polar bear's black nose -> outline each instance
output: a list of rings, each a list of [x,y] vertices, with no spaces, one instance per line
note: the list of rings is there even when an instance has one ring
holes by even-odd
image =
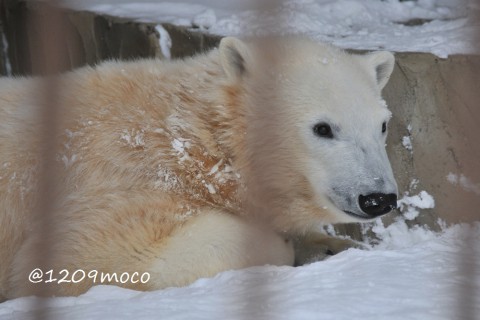
[[[359,204],[362,211],[372,217],[376,217],[380,216],[389,212],[397,207],[397,198],[396,194],[371,193],[365,196],[361,195],[359,197]]]

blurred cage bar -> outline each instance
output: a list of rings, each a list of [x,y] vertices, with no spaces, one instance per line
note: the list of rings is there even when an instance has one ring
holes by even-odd
[[[12,21],[20,25],[13,28],[13,33],[19,40],[17,47],[14,43],[9,49],[11,53],[10,63],[13,63],[14,68],[8,68],[13,75],[22,74],[32,74],[42,76],[43,80],[39,84],[39,95],[36,99],[41,107],[38,115],[41,125],[39,131],[35,133],[39,138],[39,152],[36,156],[39,160],[38,199],[31,215],[44,237],[37,244],[37,251],[36,264],[40,266],[45,265],[55,258],[49,249],[52,244],[49,240],[49,236],[52,232],[51,214],[53,213],[56,203],[55,195],[57,189],[61,187],[54,168],[58,132],[59,112],[60,108],[59,101],[59,93],[62,89],[60,83],[55,75],[67,69],[67,51],[64,45],[69,35],[62,22],[63,16],[61,10],[51,7],[42,6],[31,12],[24,12],[19,20]],[[32,293],[50,296],[48,287],[40,286],[32,286]],[[2,21],[9,19],[8,5],[20,5],[14,2],[2,3]],[[40,304],[34,308],[40,310],[44,309],[42,299],[33,303]],[[41,311],[37,315],[38,319],[47,319],[48,315]],[[6,23],[2,23],[5,27],[10,26]],[[30,48],[29,52],[23,48]],[[9,43],[8,38],[4,45]]]
[[[0,42],[0,74],[8,76],[40,75],[45,76],[42,93],[38,98],[43,107],[41,115],[44,129],[38,134],[42,137],[43,145],[41,153],[42,169],[40,180],[41,200],[35,214],[38,218],[45,234],[50,234],[49,214],[55,204],[54,191],[58,187],[51,164],[55,159],[55,140],[57,135],[58,95],[61,85],[52,75],[85,65],[93,65],[107,59],[132,59],[146,57],[162,57],[154,25],[138,23],[117,18],[100,16],[86,12],[73,12],[59,8],[54,1],[34,1],[2,0],[0,6],[0,30],[2,38]],[[475,250],[472,236],[470,245],[465,246],[470,249],[458,254],[462,272],[466,279],[472,279],[468,285],[463,286],[454,294],[458,295],[458,319],[479,319],[475,311],[476,291],[474,278],[478,267],[475,263]],[[218,45],[220,38],[165,24],[164,28],[177,40],[171,50],[173,58],[181,58],[205,51]],[[274,8],[281,5],[283,1],[252,1],[252,9],[258,9],[262,11],[278,13]],[[339,226],[339,231],[357,238],[363,237],[357,225]],[[48,243],[39,243],[39,266],[44,259],[55,259],[48,253]],[[476,62],[472,78],[466,79],[472,83],[480,83],[480,64]],[[469,104],[478,108],[480,97],[478,92],[469,95]],[[454,74],[451,88],[455,87],[455,81],[466,81]],[[47,319],[49,315],[39,312],[38,319]],[[280,25],[285,17],[278,16],[274,18]],[[38,304],[47,303],[43,300],[37,300]],[[36,310],[41,310],[43,306],[38,306]],[[478,220],[478,217],[466,220]],[[251,300],[245,296],[246,302]]]

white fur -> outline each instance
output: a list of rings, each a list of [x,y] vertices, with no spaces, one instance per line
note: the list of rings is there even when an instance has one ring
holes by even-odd
[[[256,265],[292,265],[294,261],[293,242],[281,238],[270,229],[257,224],[249,223],[235,216],[219,212],[207,212],[191,220],[171,236],[166,247],[147,270],[152,276],[151,286],[161,288],[172,286],[182,286],[188,284],[201,277],[213,276],[223,270],[243,268]]]
[[[0,298],[51,292],[58,295],[76,295],[85,291],[94,283],[33,285],[26,280],[30,271],[37,267],[58,270],[97,270],[107,272],[150,272],[153,276],[148,284],[120,284],[134,289],[149,290],[185,284],[224,270],[264,264],[293,264],[290,240],[313,230],[326,223],[365,221],[357,202],[358,195],[373,192],[396,193],[396,185],[385,150],[385,134],[381,133],[382,123],[391,117],[380,95],[393,67],[393,55],[384,52],[358,56],[348,54],[336,48],[297,37],[244,41],[231,38],[223,39],[218,50],[183,61],[140,60],[133,62],[107,62],[93,68],[87,67],[59,76],[61,113],[59,118],[55,170],[59,184],[55,194],[55,206],[48,216],[49,234],[43,233],[36,216],[42,123],[38,121],[40,79],[0,79],[0,261]],[[335,126],[335,139],[325,139],[314,135],[312,128],[321,120]],[[46,262],[39,258],[47,253],[52,258]]]

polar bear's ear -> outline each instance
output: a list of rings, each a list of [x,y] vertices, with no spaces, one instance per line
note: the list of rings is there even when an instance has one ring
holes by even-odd
[[[369,67],[373,69],[375,74],[376,80],[381,91],[387,83],[393,70],[395,61],[393,54],[389,52],[385,51],[379,51],[381,52],[376,52],[365,55],[369,64]]]
[[[230,37],[226,37],[221,40],[219,47],[220,58],[222,66],[225,72],[229,78],[236,79],[241,78],[247,72],[247,68],[246,63],[249,54],[248,49],[244,42],[236,38]]]

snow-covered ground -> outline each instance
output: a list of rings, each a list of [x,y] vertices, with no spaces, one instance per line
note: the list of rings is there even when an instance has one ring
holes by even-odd
[[[245,36],[271,34],[302,34],[346,48],[365,49],[384,49],[394,51],[431,52],[443,58],[450,54],[478,52],[478,32],[480,25],[480,3],[476,0],[420,0],[416,1],[380,0],[239,0],[190,0],[164,1],[146,0],[133,2],[124,0],[60,0],[63,5],[73,8],[126,17],[145,22],[162,23],[166,22],[186,26],[195,26],[215,34]]]
[[[166,289],[153,292],[138,292],[111,286],[96,286],[82,296],[44,299],[27,297],[0,303],[0,319],[33,319],[40,312],[49,319],[313,319],[480,319],[480,222],[473,225],[455,225],[437,233],[421,227],[408,228],[404,219],[412,219],[422,212],[418,209],[434,207],[434,199],[424,191],[416,195],[406,196],[398,202],[406,216],[387,227],[379,221],[367,227],[376,235],[377,240],[367,243],[368,250],[350,249],[323,261],[295,268],[266,266],[221,273],[214,278],[202,279],[187,287]],[[470,53],[476,51],[474,37],[480,23],[475,18],[480,11],[480,6],[473,0],[419,0],[415,2],[400,2],[396,0],[324,0],[240,1],[211,0],[170,2],[147,0],[141,3],[109,0],[62,0],[66,6],[157,23],[167,22],[189,26],[196,26],[209,32],[224,35],[250,35],[270,33],[300,33],[344,47],[359,49],[384,49],[396,51],[427,51],[443,57],[455,53]],[[451,174],[448,181],[477,188],[464,178]],[[415,26],[404,25],[406,21],[421,23]],[[160,34],[166,37],[164,28],[158,27]]]
[[[377,223],[373,229],[382,238],[381,242],[369,250],[349,249],[326,260],[295,268],[266,266],[222,273],[213,278],[200,280],[187,287],[166,289],[153,292],[138,292],[111,286],[97,286],[78,298],[71,297],[43,299],[32,297],[15,299],[0,304],[0,319],[34,319],[38,312],[39,302],[43,301],[42,315],[49,317],[43,319],[100,319],[104,320],[135,319],[223,319],[269,319],[273,320],[344,319],[419,319],[424,320],[455,319],[480,319],[480,309],[480,222],[471,227],[464,225],[456,225],[439,234],[420,228],[408,229],[403,221],[399,221],[386,228]]]

